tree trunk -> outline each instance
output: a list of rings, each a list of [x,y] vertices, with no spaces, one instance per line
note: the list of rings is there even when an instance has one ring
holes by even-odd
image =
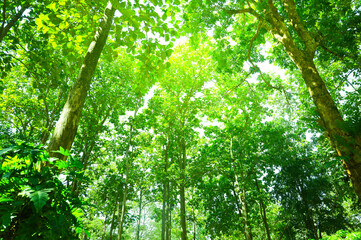
[[[162,208],[162,227],[161,236],[161,240],[165,240],[166,232],[166,202],[167,191],[166,190],[166,183],[164,183],[163,186],[163,191]]]
[[[180,196],[180,210],[181,230],[181,239],[183,240],[187,240],[186,210],[185,191],[185,179],[186,159],[186,153],[185,140],[183,136],[180,142],[180,159],[179,157],[180,164],[181,178],[181,182],[179,186]]]
[[[168,194],[169,192],[167,188],[169,182],[168,178],[165,178],[163,182],[163,199],[162,218],[162,226],[161,239],[164,240],[166,239],[167,225],[168,219],[168,215],[167,209],[169,204],[168,200],[169,200]],[[167,143],[165,148],[164,157],[164,173],[167,173],[168,167],[168,156],[169,144],[169,140],[167,137]]]
[[[242,209],[244,221],[244,233],[246,240],[251,240],[253,239],[252,230],[248,217],[248,206],[246,198],[246,192],[244,188],[243,187],[241,195],[242,205]]]
[[[116,212],[119,212],[119,208],[120,202],[118,201],[120,192],[120,190],[118,187],[115,201],[114,211],[113,212],[110,228],[109,236],[109,240],[112,240],[114,227],[114,223],[116,214]]]
[[[186,212],[185,195],[185,187],[183,183],[181,184],[180,185],[180,204],[181,226],[181,239],[183,240],[187,240],[187,236],[186,221]]]
[[[126,207],[127,195],[128,187],[127,180],[124,186],[123,196],[122,200],[121,209],[118,213],[119,213],[118,217],[119,221],[118,230],[118,240],[121,240],[123,231],[123,226],[125,215]]]
[[[231,136],[230,141],[230,155],[231,159],[233,162],[233,170],[234,174],[233,191],[235,195],[236,196],[237,196],[236,200],[236,204],[239,212],[240,217],[243,218],[244,222],[244,235],[246,240],[253,240],[252,229],[248,219],[248,208],[246,192],[246,186],[249,180],[252,173],[252,170],[250,173],[246,174],[243,170],[244,169],[243,164],[242,165],[238,163],[239,172],[241,173],[242,181],[243,184],[241,189],[240,183],[238,179],[238,172],[236,171],[236,167],[235,160],[233,156],[233,136]],[[240,161],[242,162],[241,155],[240,157]]]
[[[287,223],[284,228],[279,238],[279,240],[283,240],[282,239],[288,227],[288,223]]]
[[[136,235],[136,239],[139,240],[140,238],[140,228],[141,222],[142,206],[143,192],[142,190],[144,189],[140,188],[139,202],[138,215],[137,230]]]
[[[165,238],[166,240],[170,240],[171,238],[171,213],[170,196],[170,185],[169,181],[167,181],[166,186],[167,195],[166,202],[167,202],[166,209],[166,234]]]
[[[106,229],[108,217],[108,215],[106,215],[104,220],[103,229],[103,233],[101,239],[104,240],[105,239]]]
[[[284,21],[273,4],[272,0],[268,0],[268,4],[270,9],[266,15],[266,19],[270,25],[270,31],[273,35],[284,47],[286,52],[296,65],[300,71],[309,91],[310,95],[314,102],[320,115],[321,121],[323,126],[327,132],[330,140],[338,155],[342,158],[342,162],[345,169],[352,182],[356,194],[361,200],[361,135],[353,136],[344,129],[344,121],[336,105],[328,91],[324,82],[320,76],[313,60],[318,43],[305,28],[297,12],[294,0],[283,0],[285,9],[291,21],[290,22],[299,37],[305,45],[304,49],[300,49],[295,43]]]
[[[263,201],[259,187],[257,179],[255,179],[256,185],[257,190],[259,194],[259,198],[260,212],[262,219],[262,220],[264,224],[268,240],[271,240],[271,237],[269,228],[267,220],[266,212],[266,208]]]
[[[106,42],[112,22],[114,16],[115,10],[110,2],[109,2],[106,8],[98,29],[92,42],[91,42],[85,57],[78,76],[70,91],[66,102],[51,138],[48,149],[50,156],[57,157],[64,160],[64,156],[53,152],[59,150],[61,147],[65,149],[70,149],[75,137],[82,111],[89,87],[99,59]]]
[[[318,236],[316,227],[314,221],[313,216],[313,212],[311,208],[310,208],[307,200],[305,197],[304,188],[303,190],[304,183],[303,185],[302,180],[301,178],[301,182],[296,184],[296,188],[301,199],[303,208],[305,209],[305,213],[303,216],[304,222],[306,227],[310,233],[309,235],[311,235],[309,237],[314,239],[317,240],[319,239]]]
[[[235,175],[235,181],[233,187],[233,192],[236,197],[236,204],[240,218],[242,218],[244,222],[244,229],[243,233],[246,240],[252,240],[253,238],[252,231],[248,218],[248,208],[246,196],[246,192],[244,188],[243,187],[241,191],[239,184],[237,175],[236,177]]]
[[[132,143],[132,139],[133,131],[134,120],[137,114],[138,109],[136,109],[132,120],[130,124],[129,136],[128,141],[125,157],[126,171],[126,176],[124,189],[123,193],[123,197],[122,206],[119,224],[118,239],[119,240],[121,240],[122,235],[123,231],[123,225],[125,216],[126,206],[127,197],[129,180],[129,173],[131,162],[130,164],[130,159],[132,154],[130,150],[130,147]]]

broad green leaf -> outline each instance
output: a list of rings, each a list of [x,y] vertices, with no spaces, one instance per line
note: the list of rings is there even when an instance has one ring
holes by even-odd
[[[59,169],[64,169],[68,167],[68,162],[63,160],[59,160],[55,161],[55,166]]]
[[[10,212],[6,212],[1,218],[2,228],[5,228],[9,226],[11,222],[11,214]]]
[[[0,203],[5,202],[15,201],[13,199],[2,196],[0,199]]]
[[[37,212],[41,210],[41,209],[46,203],[49,199],[49,197],[48,193],[52,191],[54,189],[49,189],[43,189],[35,191],[34,192],[30,194],[30,198],[33,203],[35,207]]]
[[[14,147],[8,147],[10,148],[5,148],[0,150],[0,156],[1,156],[14,149],[12,148]]]
[[[57,10],[56,3],[54,2],[50,4],[46,7],[49,8],[51,10],[53,10],[55,12]]]

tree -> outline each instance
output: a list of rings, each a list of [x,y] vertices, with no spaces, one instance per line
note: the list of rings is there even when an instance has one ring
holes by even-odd
[[[131,27],[135,29],[131,34],[119,33],[114,37],[121,42],[121,37],[126,38],[123,44],[129,47],[129,51],[134,51],[135,47],[134,41],[137,39],[147,38],[140,27],[142,22],[144,22],[144,30],[148,32],[150,26],[158,24],[153,18],[160,22],[161,16],[151,11],[158,5],[155,1],[155,6],[148,3],[140,4],[139,2],[133,6],[132,4],[118,3],[115,1],[113,3],[109,1],[98,29],[92,41],[86,54],[78,76],[69,94],[61,115],[53,134],[49,146],[49,152],[56,151],[60,146],[66,149],[70,149],[77,131],[78,126],[85,99],[90,86],[93,75],[101,53],[105,45],[112,23],[116,8],[118,8],[123,16],[116,18],[117,22],[124,20],[129,23],[127,29]],[[150,40],[142,42],[145,48],[144,54],[141,51],[138,57],[144,62],[143,66],[147,71],[144,77],[151,79],[149,72],[155,71],[152,68],[153,61],[162,66],[161,59],[168,57],[167,48],[156,43],[152,43]],[[153,32],[157,32],[163,34],[169,29],[165,27],[161,28],[154,28]],[[158,50],[151,58],[151,50]],[[133,8],[138,8],[138,16]],[[123,25],[116,28],[122,30]],[[157,66],[155,70],[163,69]],[[159,49],[165,50],[165,54],[161,51]]]
[[[180,204],[180,215],[181,239],[187,239],[187,220],[186,205],[187,171],[188,153],[195,139],[197,134],[194,129],[199,125],[199,120],[196,113],[201,109],[202,99],[196,96],[201,90],[204,84],[209,81],[212,74],[211,69],[212,63],[206,54],[208,49],[205,45],[201,51],[194,50],[187,44],[177,48],[169,60],[171,64],[170,68],[164,74],[161,79],[159,88],[150,103],[150,113],[155,115],[154,117],[157,121],[154,130],[160,132],[164,135],[159,137],[162,148],[163,168],[161,171],[164,176],[162,183],[163,187],[162,235],[161,239],[168,239],[169,219],[169,187],[170,177],[177,186],[179,190]],[[178,170],[172,173],[176,175],[171,177],[170,167]],[[161,112],[161,116],[155,117]]]
[[[1,80],[0,85],[0,183],[0,235],[11,239],[18,233],[53,239],[57,238],[110,239],[245,239],[249,240],[321,238],[344,237],[350,232],[359,230],[360,206],[342,167],[342,162],[352,165],[359,153],[345,157],[349,150],[356,147],[361,125],[360,90],[360,4],[350,0],[272,1],[183,0],[111,1],[61,0],[53,2],[35,0],[0,41]],[[60,120],[55,133],[63,132],[68,149],[58,146],[50,153],[61,158],[49,157],[43,146],[33,147],[33,143],[46,145],[57,120],[62,113],[62,120],[75,116],[67,130]],[[1,32],[27,1],[14,0],[1,5]],[[266,60],[281,67],[287,75],[262,71]],[[189,42],[173,47],[174,37],[191,32]],[[326,111],[334,105],[338,108],[340,124]],[[185,32],[177,31],[181,20],[177,14],[183,14]],[[50,148],[57,144],[52,137]],[[311,83],[323,84],[315,89]],[[67,100],[65,111],[60,111]],[[332,148],[340,150],[338,156]],[[10,8],[14,15],[8,14]]]
[[[115,11],[115,9],[110,2],[109,2],[106,8],[101,22],[97,32],[95,35],[93,40],[90,45],[80,70],[77,80],[72,87],[58,122],[56,126],[48,147],[49,152],[52,156],[56,155],[52,152],[58,150],[61,146],[65,149],[70,149],[76,134],[81,114],[83,108],[87,93],[101,53],[105,45],[110,29]]]
[[[331,96],[314,62],[320,59],[318,55],[325,51],[333,53],[339,51],[357,66],[360,57],[359,50],[355,50],[358,40],[355,22],[359,15],[359,6],[351,1],[345,1],[339,5],[326,1],[321,2],[323,16],[345,16],[345,11],[349,12],[347,19],[342,19],[336,32],[341,32],[345,29],[350,28],[355,30],[347,35],[352,43],[348,47],[344,44],[335,46],[336,39],[330,34],[331,30],[327,24],[322,24],[329,18],[325,17],[315,18],[303,2],[299,3],[292,0],[283,1],[282,5],[270,0],[267,1],[242,1],[230,4],[225,1],[211,1],[204,3],[189,0],[184,16],[186,21],[194,22],[201,17],[205,22],[195,30],[201,30],[203,26],[212,28],[218,21],[221,26],[216,29],[221,45],[225,47],[226,37],[230,35],[235,41],[247,44],[241,48],[245,50],[240,56],[235,64],[240,65],[247,60],[255,70],[259,70],[254,62],[262,60],[259,46],[253,46],[264,42],[266,34],[270,34],[284,49],[284,53],[292,60],[294,64],[286,64],[291,67],[296,66],[300,72],[319,114],[321,126],[325,129],[351,180],[356,193],[361,199],[361,157],[360,150],[361,140],[360,133],[349,132],[345,127],[345,123],[337,105]],[[261,78],[271,87],[282,90],[284,86],[272,86],[265,77]],[[232,26],[235,32],[227,32],[228,26]],[[347,54],[354,49],[354,55]],[[203,9],[196,13],[194,9]],[[280,49],[276,47],[278,55]],[[283,57],[281,61],[288,61]],[[252,33],[246,33],[249,29]],[[311,2],[314,7],[315,2]]]

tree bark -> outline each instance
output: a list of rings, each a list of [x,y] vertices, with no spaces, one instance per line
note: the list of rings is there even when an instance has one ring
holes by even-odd
[[[244,223],[244,229],[243,233],[246,240],[251,240],[253,239],[252,230],[248,217],[248,206],[247,201],[246,192],[244,188],[243,187],[241,191],[239,184],[237,175],[236,177],[235,175],[235,181],[232,190],[236,197],[235,202],[236,200],[236,205],[238,209],[239,216],[243,219]]]
[[[186,219],[186,212],[185,195],[185,188],[184,184],[180,184],[180,204],[181,210],[180,208],[181,220],[181,239],[183,240],[187,240],[187,236]]]
[[[316,227],[314,221],[313,216],[313,212],[311,208],[309,206],[307,199],[306,199],[303,186],[302,179],[299,180],[301,181],[296,183],[296,188],[301,199],[303,208],[304,208],[305,213],[303,216],[304,222],[306,227],[309,231],[310,238],[317,240],[319,239],[318,236]]]
[[[59,119],[57,123],[49,144],[48,151],[50,156],[64,159],[63,155],[52,152],[59,150],[61,147],[65,149],[70,149],[75,137],[82,111],[89,87],[99,59],[106,42],[113,19],[115,11],[115,9],[109,1],[98,29],[92,42],[91,42],[85,57],[78,76],[68,95],[68,97]]]
[[[163,191],[162,208],[162,227],[161,236],[161,240],[165,240],[166,232],[166,202],[167,191],[166,190],[166,183],[164,183],[163,186]]]
[[[289,23],[303,43],[304,47],[298,47],[289,31],[284,19],[273,4],[273,0],[267,0],[268,8],[261,14],[258,13],[251,7],[243,9],[233,10],[222,9],[231,15],[236,14],[251,14],[262,22],[261,26],[271,33],[278,42],[283,45],[285,51],[299,69],[306,84],[311,97],[317,108],[323,126],[327,132],[332,145],[341,159],[343,165],[352,182],[354,190],[361,201],[361,133],[357,133],[356,136],[344,129],[344,121],[323,80],[320,76],[318,71],[314,63],[314,58],[317,47],[321,46],[321,43],[316,40],[304,26],[298,14],[294,0],[283,0],[282,3],[289,19]]]
[[[242,205],[242,213],[244,220],[244,231],[245,239],[248,240],[253,240],[252,228],[251,227],[248,217],[248,206],[246,196],[246,192],[244,188],[243,188],[241,193],[240,194],[240,198]]]
[[[287,223],[284,228],[279,238],[279,240],[283,240],[282,239],[288,227],[288,223]]]

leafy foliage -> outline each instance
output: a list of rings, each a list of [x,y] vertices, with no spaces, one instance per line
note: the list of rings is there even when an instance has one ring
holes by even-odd
[[[138,239],[244,239],[248,240],[283,239],[360,239],[360,207],[341,162],[345,157],[335,155],[329,132],[322,123],[320,110],[335,103],[330,109],[338,109],[342,123],[333,125],[331,130],[338,127],[354,140],[348,143],[354,147],[351,157],[360,156],[361,108],[360,2],[349,0],[270,1],[184,0],[107,1],[65,0],[14,0],[4,2],[0,9],[0,147],[0,239]],[[117,10],[104,48],[89,86],[83,89],[86,97],[77,127],[70,131],[76,136],[70,150],[61,149],[56,152],[66,156],[68,160],[52,159],[39,143],[46,145],[59,117],[67,95],[81,68],[84,57],[98,27],[106,3],[111,3]],[[328,90],[330,98],[317,108],[308,92],[315,84],[306,84],[303,69],[313,69],[322,84],[314,90]],[[189,43],[178,43],[176,39],[182,35],[189,36]],[[290,6],[296,8],[299,20],[293,16]],[[294,64],[304,53],[308,57]],[[299,50],[290,54],[290,45]],[[311,63],[308,67],[298,68],[305,63]]]
[[[337,231],[336,233],[329,236],[326,236],[321,239],[326,240],[338,240],[342,239],[349,240],[360,240],[361,238],[361,232],[353,232],[345,230],[339,230],[341,231]]]
[[[39,239],[78,239],[79,234],[83,231],[81,220],[81,214],[84,203],[78,198],[72,194],[70,190],[65,184],[78,174],[81,167],[76,159],[72,158],[65,162],[57,162],[56,167],[52,165],[52,161],[45,150],[40,146],[34,146],[24,142],[13,143],[4,148],[0,152],[1,162],[0,175],[1,179],[0,184],[1,192],[0,207],[1,223],[0,238],[5,239],[29,239],[30,236]]]

